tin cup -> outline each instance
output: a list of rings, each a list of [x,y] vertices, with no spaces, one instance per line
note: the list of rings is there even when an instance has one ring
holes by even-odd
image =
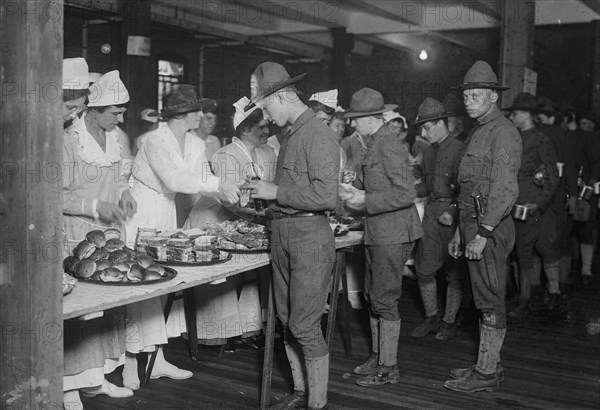
[[[594,184],[594,192],[596,195],[600,195],[600,181]]]
[[[559,177],[563,177],[563,175],[564,163],[560,162],[557,162],[556,165],[557,165],[557,169]]]
[[[591,199],[592,196],[594,191],[594,187],[590,186],[587,185],[582,187],[580,192],[579,197],[581,199],[587,200]]]
[[[522,205],[515,205],[513,208],[513,218],[524,221],[526,221],[528,216],[528,209],[526,206]]]

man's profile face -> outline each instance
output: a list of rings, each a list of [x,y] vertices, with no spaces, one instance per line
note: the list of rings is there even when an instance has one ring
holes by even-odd
[[[371,124],[372,123],[371,119],[372,117],[367,116],[365,117],[359,117],[352,120],[351,124],[355,129],[362,137],[365,137],[371,134]]]
[[[430,144],[434,144],[438,143],[444,139],[448,134],[448,130],[443,120],[436,120],[425,122],[421,127],[421,137]]]
[[[483,116],[489,112],[494,104],[497,100],[497,94],[491,90],[487,89],[471,89],[463,91],[463,99],[466,111],[470,118],[477,119]]]

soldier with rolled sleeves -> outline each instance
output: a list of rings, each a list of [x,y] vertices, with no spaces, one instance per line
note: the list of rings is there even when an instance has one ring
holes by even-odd
[[[277,314],[284,327],[284,343],[294,382],[294,392],[274,407],[278,409],[306,408],[311,409],[324,409],[327,405],[327,390],[329,370],[329,352],[320,327],[320,322],[325,305],[335,257],[335,247],[334,236],[324,212],[334,210],[337,198],[340,157],[340,149],[332,130],[326,125],[299,99],[295,84],[304,74],[291,78],[282,65],[265,61],[252,72],[250,84],[252,99],[246,110],[255,105],[264,110],[275,124],[280,127],[290,126],[282,140],[277,163],[274,183],[258,180],[248,184],[253,198],[275,201],[267,209],[267,215],[271,220],[271,248],[274,296]]]
[[[460,226],[449,245],[449,252],[456,257],[461,254],[460,247],[464,244],[464,253],[468,260],[468,265],[475,305],[481,314],[479,350],[476,364],[464,369],[455,369],[450,372],[451,379],[444,382],[444,387],[459,392],[493,391],[498,389],[500,380],[504,377],[500,361],[500,352],[506,333],[506,315],[505,300],[507,260],[515,241],[514,225],[510,214],[518,196],[517,176],[522,152],[520,135],[512,123],[505,118],[497,106],[499,91],[507,88],[499,85],[495,73],[485,61],[477,61],[466,73],[463,83],[457,87],[462,90],[466,111],[470,118],[475,119],[476,123],[471,131],[468,144],[459,166],[458,180],[460,187],[459,201],[460,215]]]
[[[539,107],[535,97],[529,93],[519,93],[514,99],[509,118],[520,132],[523,152],[518,176],[519,194],[517,203],[527,209],[524,217],[517,216],[514,221],[516,234],[515,247],[519,269],[519,304],[507,314],[513,318],[522,318],[528,315],[533,278],[535,272],[533,262],[536,252],[541,258],[548,283],[548,289],[550,296],[550,309],[558,304],[560,292],[559,283],[559,263],[558,240],[556,218],[551,206],[560,183],[558,175],[556,151],[551,140],[537,129],[534,120],[534,111]]]
[[[402,275],[406,261],[412,250],[415,242],[423,233],[419,217],[413,200],[416,196],[414,170],[407,147],[384,123],[383,112],[395,109],[395,105],[384,104],[383,96],[379,92],[369,88],[363,88],[352,95],[350,107],[344,116],[351,119],[356,130],[366,141],[367,149],[362,169],[363,190],[351,190],[339,194],[346,206],[353,209],[365,209],[365,244],[367,267],[365,274],[365,296],[369,304],[370,322],[372,341],[372,354],[366,362],[354,369],[354,373],[365,376],[357,380],[357,385],[370,387],[399,382],[399,370],[397,364],[397,354],[401,323],[399,305],[402,289]]]
[[[444,106],[437,100],[428,97],[420,104],[415,124],[420,126],[422,137],[431,145],[424,150],[420,170],[424,180],[427,193],[427,202],[423,224],[424,235],[416,246],[415,270],[426,316],[425,320],[410,333],[414,337],[423,337],[432,331],[437,332],[435,336],[436,340],[445,341],[454,337],[456,315],[461,304],[465,273],[461,271],[460,262],[449,257],[447,249],[457,227],[458,215],[458,205],[457,201],[458,191],[458,167],[464,151],[465,145],[450,135],[448,119],[454,113],[446,111]],[[446,304],[444,316],[438,311],[436,272],[443,267],[445,268],[448,285],[446,296]]]

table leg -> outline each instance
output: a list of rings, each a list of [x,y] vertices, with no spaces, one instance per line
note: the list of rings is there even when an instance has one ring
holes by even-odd
[[[344,261],[344,254],[340,251],[336,251],[336,259],[333,274],[330,296],[330,306],[328,316],[328,320],[326,332],[326,340],[329,350],[330,357],[332,353],[333,343],[333,338],[335,331],[335,324],[336,320],[339,291],[339,283]]]
[[[262,378],[260,402],[260,409],[268,409],[270,402],[273,359],[275,325],[275,313],[273,289],[272,282],[269,277],[269,287],[267,323],[265,339],[265,345]]]
[[[341,273],[342,285],[342,302],[343,310],[344,332],[344,336],[346,352],[346,358],[352,358],[352,344],[350,328],[349,317],[348,309],[349,309],[348,291],[347,274],[345,264],[345,253],[343,256],[344,259]]]
[[[188,334],[188,338],[190,357],[193,362],[196,362],[200,360],[199,355],[197,331],[196,316],[196,309],[194,288],[189,288],[184,290],[183,291],[183,297],[185,318]]]

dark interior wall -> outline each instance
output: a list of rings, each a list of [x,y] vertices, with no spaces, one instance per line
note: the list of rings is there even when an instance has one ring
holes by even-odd
[[[354,55],[350,58],[347,76],[348,95],[363,87],[371,87],[383,93],[386,103],[399,104],[398,111],[413,121],[420,102],[427,96],[443,99],[450,87],[461,82],[468,68],[478,59],[487,60],[498,73],[500,29],[487,29],[448,33],[462,45],[438,41],[428,50],[430,57],[425,63],[418,59],[418,50],[414,52],[396,50],[376,45],[370,57]],[[298,84],[306,101],[312,93],[331,89],[331,80],[328,62],[310,64],[290,62],[289,56],[248,46],[204,47],[202,96],[216,99],[219,104],[219,124],[215,133],[222,137],[230,137],[233,133],[231,126],[232,104],[243,96],[249,94],[249,76],[254,67],[264,61],[274,61],[284,64],[292,77],[307,71],[307,77]],[[535,32],[534,70],[538,72],[538,94],[547,96],[557,103],[570,102],[579,110],[588,109],[591,99],[591,82],[593,39],[592,24],[538,26]],[[186,82],[196,84],[200,81],[200,51],[202,43],[190,33],[164,27],[152,27],[152,56],[148,61],[156,67],[159,56],[186,61]],[[105,72],[119,67],[121,40],[119,24],[111,22],[103,24],[89,24],[87,58],[91,71]],[[65,57],[82,56],[82,31],[84,20],[98,17],[67,7],[64,29]],[[155,106],[157,77],[147,79],[147,84],[154,89],[154,100],[148,102],[148,106]],[[111,45],[110,53],[103,53],[100,47],[105,44]],[[339,101],[346,108],[350,101]]]
[[[591,75],[593,68],[593,52],[594,44],[592,24],[537,26],[535,34],[534,68],[538,73],[538,88],[537,94],[548,97],[557,105],[571,104],[579,111],[586,111],[591,106],[591,86],[592,82]]]
[[[445,42],[436,42],[432,48],[427,50],[429,57],[426,61],[421,61],[418,57],[419,50],[414,52],[394,50],[381,46],[376,47],[370,57],[352,56],[349,78],[350,95],[357,90],[364,87],[368,87],[378,90],[383,94],[385,102],[399,105],[397,111],[406,116],[410,123],[414,120],[419,105],[426,96],[442,100],[451,87],[462,82],[464,75],[470,66],[478,59],[482,59],[488,62],[497,72],[499,57],[499,30],[483,30],[472,34],[478,39],[470,44],[471,48],[463,47]]]

